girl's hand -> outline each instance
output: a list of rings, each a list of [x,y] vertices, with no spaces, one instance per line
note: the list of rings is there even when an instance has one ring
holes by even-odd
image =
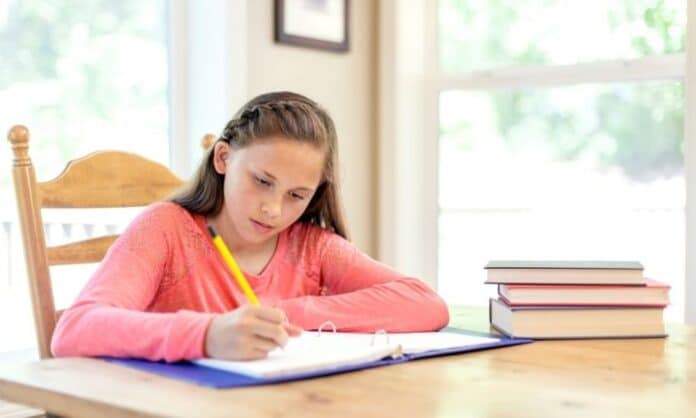
[[[246,305],[228,313],[215,317],[211,322],[206,333],[205,344],[205,353],[206,357],[230,360],[248,360],[264,358],[272,349],[285,346],[289,336],[298,336],[302,329],[294,325],[289,324],[283,311],[275,308],[260,306]]]

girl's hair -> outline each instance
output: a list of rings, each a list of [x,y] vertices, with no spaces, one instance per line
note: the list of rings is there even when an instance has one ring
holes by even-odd
[[[325,163],[322,180],[299,221],[318,225],[348,239],[348,234],[345,222],[338,188],[337,169],[337,136],[334,124],[328,113],[316,103],[301,95],[290,92],[273,92],[258,96],[244,105],[227,124],[216,142],[223,141],[238,149],[262,140],[267,140],[273,137],[282,137],[311,144],[326,150]],[[185,187],[170,199],[193,213],[209,216],[217,215],[222,208],[224,175],[218,174],[213,166],[214,144],[207,152],[195,175]]]

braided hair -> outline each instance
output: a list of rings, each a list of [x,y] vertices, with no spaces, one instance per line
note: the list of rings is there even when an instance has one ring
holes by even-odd
[[[256,142],[275,137],[281,137],[310,144],[327,151],[322,180],[304,212],[299,218],[300,222],[312,223],[332,231],[345,238],[349,238],[345,223],[337,182],[337,136],[334,124],[328,113],[315,102],[300,94],[289,92],[274,92],[258,96],[246,103],[226,125],[217,141],[224,141],[234,148],[242,148]],[[216,216],[222,208],[224,199],[223,194],[224,175],[218,174],[213,166],[214,145],[208,151],[192,180],[170,200],[180,205],[193,213],[208,216]]]

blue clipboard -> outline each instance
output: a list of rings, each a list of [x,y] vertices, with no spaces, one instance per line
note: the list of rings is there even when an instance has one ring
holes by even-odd
[[[498,339],[496,341],[439,350],[434,350],[411,354],[407,354],[398,358],[387,358],[375,361],[359,363],[345,366],[328,368],[310,372],[299,373],[270,378],[259,378],[202,366],[186,361],[167,363],[163,361],[156,362],[138,359],[111,358],[107,357],[102,359],[109,362],[137,369],[162,376],[214,388],[231,388],[271,384],[301,380],[396,364],[404,363],[413,360],[457,354],[530,343],[531,339],[512,338],[446,327],[442,331],[494,338]]]

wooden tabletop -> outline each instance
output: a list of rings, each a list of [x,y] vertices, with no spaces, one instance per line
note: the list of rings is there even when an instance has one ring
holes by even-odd
[[[196,386],[93,359],[77,358],[54,359],[11,366],[0,370],[0,398],[45,409],[60,415],[77,417],[116,416],[148,417],[157,416],[188,417],[402,417],[598,417],[609,416],[642,417],[696,417],[696,327],[668,324],[668,339],[550,341],[418,361],[305,381],[249,388],[218,390]],[[452,325],[477,330],[487,329],[486,312],[479,309],[455,308],[452,313]]]

